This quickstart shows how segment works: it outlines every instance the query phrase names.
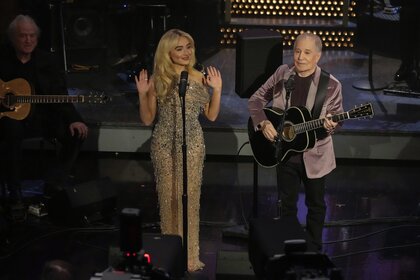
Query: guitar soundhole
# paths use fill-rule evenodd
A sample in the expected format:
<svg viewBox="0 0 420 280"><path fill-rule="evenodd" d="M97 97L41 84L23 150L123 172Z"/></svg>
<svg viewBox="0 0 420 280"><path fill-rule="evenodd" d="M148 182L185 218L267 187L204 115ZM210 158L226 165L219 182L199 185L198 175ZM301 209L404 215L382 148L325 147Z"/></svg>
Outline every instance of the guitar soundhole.
<svg viewBox="0 0 420 280"><path fill-rule="evenodd" d="M286 141L292 141L295 137L295 131L293 126L289 125L286 124L283 130L283 139Z"/></svg>

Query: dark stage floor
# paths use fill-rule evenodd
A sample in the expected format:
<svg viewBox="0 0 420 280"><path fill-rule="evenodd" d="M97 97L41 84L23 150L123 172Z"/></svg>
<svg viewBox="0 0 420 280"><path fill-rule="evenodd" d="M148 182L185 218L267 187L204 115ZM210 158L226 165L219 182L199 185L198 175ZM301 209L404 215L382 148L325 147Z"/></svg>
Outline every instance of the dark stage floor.
<svg viewBox="0 0 420 280"><path fill-rule="evenodd" d="M411 96L387 95L381 90L371 92L353 89L353 82L367 79L367 54L344 50L325 51L321 64L342 81L346 110L360 103L372 102L376 116L371 120L349 121L336 136L339 143L336 148L339 156L337 169L332 173L327 183L327 213L323 251L342 273L344 279L420 279L420 226L419 222L420 192L418 187L420 162L418 140L420 129L418 114L419 99ZM158 233L158 212L151 164L145 152L121 152L123 146L130 146L131 133L143 129L138 120L137 97L132 84L127 82L122 66L117 69L109 67L101 71L90 73L68 73L70 92L82 92L100 89L113 97L113 102L102 106L77 106L92 127L111 127L116 130L112 136L121 147L98 146L98 151L90 149L82 152L74 172L75 182L71 185L81 188L107 191L107 197L98 200L97 194L84 195L82 205L90 205L100 201L109 210L115 209L107 219L93 215L93 208L86 208L89 223L74 225L53 223L49 215L42 217L28 215L26 220L14 223L1 219L0 279L38 279L43 265L49 259L63 259L75 265L78 272L78 279L89 279L94 273L103 271L109 267L109 249L118 244L118 212L123 207L137 207L142 209L144 233ZM204 270L185 277L196 279L254 279L248 260L246 232L239 230L248 227L249 220L254 214L254 194L257 199L257 213L259 217L272 217L276 215L276 190L273 169L258 168L258 181L257 194L254 190L254 165L250 156L235 157L231 154L208 154L205 165L201 203L201 234L200 239L201 259L206 265ZM221 117L214 123L203 123L206 132L227 129L246 133L246 99L240 99L234 91L235 49L223 49L208 56L204 62L207 65L218 65L224 75L224 85ZM48 150L41 154L31 150L26 153L27 180L24 189L27 204L40 201L43 194L42 165L52 165L53 152ZM388 84L400 63L396 58L374 55L374 79ZM303 193L299 205L299 221L304 225L306 212ZM160 265L165 252L156 252L156 265ZM284 62L291 62L291 50L284 50ZM82 208L71 203L69 212L74 215ZM394 153L390 152L392 145L401 145L401 150ZM351 135L357 135L362 141L356 145L353 141Z"/></svg>
<svg viewBox="0 0 420 280"><path fill-rule="evenodd" d="M420 243L419 204L420 193L416 183L420 179L418 162L383 161L377 160L348 160L342 159L328 181L326 200L328 206L326 224L323 237L324 245L323 251L341 272L345 279L418 279L420 275L419 266ZM100 202L106 205L105 200L95 201L86 197L77 199L70 205L73 217L86 205L90 206L85 211L91 223L58 224L46 216L40 218L30 214L25 221L3 225L0 261L0 279L39 279L40 270L45 262L52 259L63 259L77 266L78 279L89 279L94 273L104 271L110 264L110 253L119 243L118 214L122 207L137 207L143 210L143 233L158 233L158 211L156 205L157 200L153 183L141 174L127 174L125 179L118 178L118 174L136 166L136 170L143 169L145 173L150 172L151 166L149 160L134 155L92 154L85 153L81 157L75 174L82 182L75 185L79 188L114 188L116 210L106 219L96 218L93 204L83 204ZM248 243L245 230L253 213L254 190L252 184L240 184L241 178L252 177L254 163L245 161L239 162L208 158L205 167L201 204L201 233L200 241L201 259L206 265L204 270L186 277L193 279L255 279L247 257ZM257 211L258 217L276 217L276 190L274 185L261 184L258 188L258 197ZM30 179L23 190L28 203L39 201L42 194L42 182ZM299 221L304 225L306 210L302 196L299 203ZM161 259L166 253L167 248L153 256L158 265L162 265ZM272 174L264 168L258 174L261 179ZM107 169L111 180L98 179Z"/></svg>

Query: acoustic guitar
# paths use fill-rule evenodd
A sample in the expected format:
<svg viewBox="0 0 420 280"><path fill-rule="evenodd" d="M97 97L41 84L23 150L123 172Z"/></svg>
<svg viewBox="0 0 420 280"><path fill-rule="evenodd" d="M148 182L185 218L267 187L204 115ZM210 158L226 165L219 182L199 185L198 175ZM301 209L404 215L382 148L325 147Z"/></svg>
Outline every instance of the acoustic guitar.
<svg viewBox="0 0 420 280"><path fill-rule="evenodd" d="M251 117L248 121L248 134L253 155L258 164L267 168L275 167L279 162L283 161L293 152L301 153L315 146L316 136L315 130L322 127L324 122L324 118L312 120L310 112L304 107L291 106L286 112L284 124L282 132L278 134L282 136L277 140L282 142L271 142L265 137L261 131L255 131ZM330 119L337 123L348 119L356 119L369 117L373 117L373 106L369 103L343 113L331 116ZM282 120L283 116L283 111L270 108L263 108L267 118L277 129Z"/></svg>
<svg viewBox="0 0 420 280"><path fill-rule="evenodd" d="M6 82L0 80L0 118L7 117L17 120L22 120L26 118L30 112L31 104L56 103L78 103L101 104L108 102L110 98L101 93L91 93L88 95L32 95L31 85L24 78L19 78Z"/></svg>

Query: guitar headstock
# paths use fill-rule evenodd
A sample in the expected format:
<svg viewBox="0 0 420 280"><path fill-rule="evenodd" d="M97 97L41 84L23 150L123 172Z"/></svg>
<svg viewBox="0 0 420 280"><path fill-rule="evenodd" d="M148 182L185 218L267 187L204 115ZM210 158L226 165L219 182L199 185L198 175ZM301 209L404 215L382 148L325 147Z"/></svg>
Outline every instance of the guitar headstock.
<svg viewBox="0 0 420 280"><path fill-rule="evenodd" d="M85 95L84 98L84 103L95 104L103 104L107 103L111 101L111 97L108 96L101 92L92 92L88 94L90 95Z"/></svg>
<svg viewBox="0 0 420 280"><path fill-rule="evenodd" d="M368 117L372 118L374 114L372 105L370 104L372 103L367 103L355 108L348 111L347 113L349 114L349 118L352 119L366 118Z"/></svg>

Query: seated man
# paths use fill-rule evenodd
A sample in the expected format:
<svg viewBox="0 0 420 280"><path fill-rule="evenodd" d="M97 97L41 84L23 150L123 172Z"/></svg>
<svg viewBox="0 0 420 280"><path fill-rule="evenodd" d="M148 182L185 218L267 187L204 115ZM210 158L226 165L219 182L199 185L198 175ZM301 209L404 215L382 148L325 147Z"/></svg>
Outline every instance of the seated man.
<svg viewBox="0 0 420 280"><path fill-rule="evenodd" d="M88 128L72 103L45 104L32 104L29 115L22 120L14 119L12 114L0 117L0 141L2 145L2 153L1 160L4 167L1 171L9 191L9 198L13 203L20 200L20 189L21 179L20 172L22 159L21 155L22 141L26 138L43 136L44 137L57 139L62 145L59 155L59 163L54 177L51 177L50 183L60 185L68 176L73 164L77 157L82 143L88 133ZM64 75L51 54L37 48L40 31L38 26L31 17L24 15L18 15L10 24L7 31L9 42L0 52L0 78L4 84L18 78L22 78L29 82L32 88L31 95L68 94ZM8 109L3 106L0 110L3 112Z"/></svg>

